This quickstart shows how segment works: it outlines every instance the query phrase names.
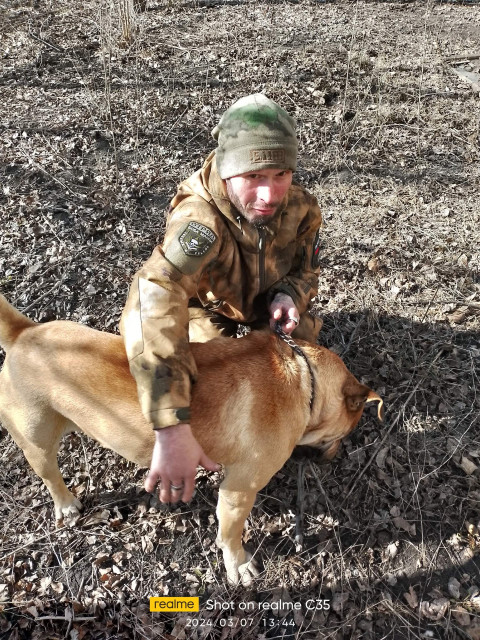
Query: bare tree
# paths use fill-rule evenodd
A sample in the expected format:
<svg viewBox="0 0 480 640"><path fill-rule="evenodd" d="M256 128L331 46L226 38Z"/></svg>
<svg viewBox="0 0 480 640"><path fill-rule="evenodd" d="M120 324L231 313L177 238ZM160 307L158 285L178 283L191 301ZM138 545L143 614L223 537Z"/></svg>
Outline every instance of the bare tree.
<svg viewBox="0 0 480 640"><path fill-rule="evenodd" d="M120 18L121 24L122 38L126 44L130 44L134 40L136 32L138 28L136 21L137 14L146 11L147 0L119 0Z"/></svg>

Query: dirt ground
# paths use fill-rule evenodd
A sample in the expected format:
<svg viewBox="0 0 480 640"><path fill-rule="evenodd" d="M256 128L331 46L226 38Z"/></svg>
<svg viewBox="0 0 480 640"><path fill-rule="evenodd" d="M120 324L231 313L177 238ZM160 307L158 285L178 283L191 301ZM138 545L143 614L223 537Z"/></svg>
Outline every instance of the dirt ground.
<svg viewBox="0 0 480 640"><path fill-rule="evenodd" d="M251 590L229 588L215 544L218 476L200 472L197 495L189 506L163 508L141 489L145 473L78 435L66 437L59 459L68 484L86 505L77 529L54 529L51 498L6 432L0 438L0 639L209 638L480 638L480 464L479 409L480 309L479 244L480 8L477 2L261 0L150 0L132 27L130 43L122 36L116 4L105 2L0 0L0 291L19 308L38 321L70 319L115 332L132 275L162 236L165 210L178 182L197 169L215 143L209 134L224 110L242 95L261 91L282 104L297 119L300 139L299 180L319 198L325 220L317 311L325 320L320 342L340 354L354 374L384 397L387 413L384 425L369 411L332 464L320 466L315 456L295 455L259 496L247 525L245 539L265 569ZM149 596L201 596L201 613L191 616L149 613ZM301 530L304 544L294 541Z"/></svg>

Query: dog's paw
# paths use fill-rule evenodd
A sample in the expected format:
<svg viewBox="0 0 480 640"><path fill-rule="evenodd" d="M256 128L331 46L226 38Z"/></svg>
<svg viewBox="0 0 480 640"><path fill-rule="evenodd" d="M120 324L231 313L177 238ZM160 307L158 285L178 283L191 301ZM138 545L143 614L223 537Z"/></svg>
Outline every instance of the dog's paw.
<svg viewBox="0 0 480 640"><path fill-rule="evenodd" d="M76 525L81 514L83 507L82 503L72 495L72 501L68 504L59 505L55 507L56 523L57 527L66 526L72 527Z"/></svg>
<svg viewBox="0 0 480 640"><path fill-rule="evenodd" d="M260 572L257 564L250 553L242 549L241 554L232 555L227 563L224 549L224 558L227 574L227 579L230 585L235 585L241 584L246 587L251 586L254 580L259 574Z"/></svg>
<svg viewBox="0 0 480 640"><path fill-rule="evenodd" d="M257 562L248 553L245 555L250 556L247 562L243 564L238 567L238 573L240 580L241 584L245 587L251 587L254 581L258 576L260 572L258 566Z"/></svg>

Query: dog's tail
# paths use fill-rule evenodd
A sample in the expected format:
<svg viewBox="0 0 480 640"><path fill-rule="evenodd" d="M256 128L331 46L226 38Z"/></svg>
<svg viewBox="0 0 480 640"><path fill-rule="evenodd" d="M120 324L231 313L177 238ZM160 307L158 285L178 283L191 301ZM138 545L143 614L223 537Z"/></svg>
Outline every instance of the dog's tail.
<svg viewBox="0 0 480 640"><path fill-rule="evenodd" d="M36 325L33 321L29 319L18 311L11 305L7 301L0 293L0 346L6 350L10 348L24 329Z"/></svg>

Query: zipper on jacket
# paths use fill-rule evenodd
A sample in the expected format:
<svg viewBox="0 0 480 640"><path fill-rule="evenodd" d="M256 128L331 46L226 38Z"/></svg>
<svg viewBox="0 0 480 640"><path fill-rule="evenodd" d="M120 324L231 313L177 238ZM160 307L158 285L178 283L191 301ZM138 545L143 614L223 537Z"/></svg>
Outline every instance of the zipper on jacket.
<svg viewBox="0 0 480 640"><path fill-rule="evenodd" d="M259 255L259 293L263 292L265 284L265 231L261 226L258 230L259 237L258 241Z"/></svg>

